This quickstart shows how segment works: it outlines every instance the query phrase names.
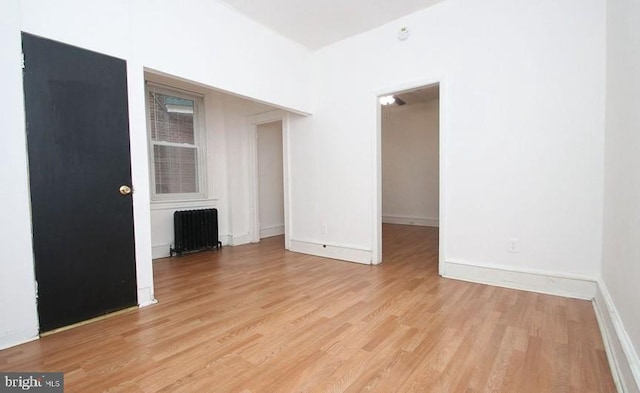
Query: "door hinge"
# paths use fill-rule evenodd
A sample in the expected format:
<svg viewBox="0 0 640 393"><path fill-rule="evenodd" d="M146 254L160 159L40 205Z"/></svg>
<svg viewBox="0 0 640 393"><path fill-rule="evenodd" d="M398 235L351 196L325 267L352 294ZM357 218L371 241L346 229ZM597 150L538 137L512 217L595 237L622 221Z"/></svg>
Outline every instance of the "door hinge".
<svg viewBox="0 0 640 393"><path fill-rule="evenodd" d="M25 69L26 65L25 67L25 56L23 52L21 55L21 63L22 69Z"/></svg>
<svg viewBox="0 0 640 393"><path fill-rule="evenodd" d="M35 296L37 300L38 298L38 283L36 279L35 284Z"/></svg>

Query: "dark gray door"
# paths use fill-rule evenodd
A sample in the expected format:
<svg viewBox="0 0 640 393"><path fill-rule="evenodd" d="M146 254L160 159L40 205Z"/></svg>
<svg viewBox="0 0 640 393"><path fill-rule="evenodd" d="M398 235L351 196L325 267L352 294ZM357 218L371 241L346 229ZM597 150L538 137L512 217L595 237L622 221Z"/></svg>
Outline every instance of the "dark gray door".
<svg viewBox="0 0 640 393"><path fill-rule="evenodd" d="M132 204L132 196L119 187L131 185L126 62L119 59L23 33L22 37L25 60L24 81L35 269L38 286L38 309L41 331L47 331L132 306L136 304L136 280Z"/></svg>

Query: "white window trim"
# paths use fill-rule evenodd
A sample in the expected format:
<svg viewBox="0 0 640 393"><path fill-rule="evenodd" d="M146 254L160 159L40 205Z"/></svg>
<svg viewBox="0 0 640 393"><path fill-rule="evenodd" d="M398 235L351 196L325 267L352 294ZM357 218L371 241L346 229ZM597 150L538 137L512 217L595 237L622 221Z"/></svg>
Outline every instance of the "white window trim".
<svg viewBox="0 0 640 393"><path fill-rule="evenodd" d="M206 130L204 118L205 96L200 94L185 90L147 81L145 84L145 98L147 133L150 175L150 192L151 202L175 202L191 200L201 200L207 198L207 191L206 174L207 170L206 153ZM151 134L151 128L149 100L149 96L150 92L154 92L190 100L194 102L194 145L190 144L176 143L161 141L153 141ZM155 163L154 145L184 147L195 147L196 151L197 163L196 172L199 192L193 193L180 193L160 194L156 193Z"/></svg>

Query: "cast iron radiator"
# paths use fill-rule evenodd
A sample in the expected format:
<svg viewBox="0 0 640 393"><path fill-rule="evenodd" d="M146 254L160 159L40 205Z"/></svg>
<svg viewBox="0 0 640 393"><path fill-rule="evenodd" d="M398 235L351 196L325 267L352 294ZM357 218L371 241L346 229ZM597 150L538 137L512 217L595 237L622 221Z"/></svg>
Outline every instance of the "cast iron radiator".
<svg viewBox="0 0 640 393"><path fill-rule="evenodd" d="M222 247L222 243L218 239L218 220L217 209L212 208L210 209L176 211L174 214L174 231L175 235L174 248L170 248L170 257L175 253L180 256L184 252L188 252Z"/></svg>

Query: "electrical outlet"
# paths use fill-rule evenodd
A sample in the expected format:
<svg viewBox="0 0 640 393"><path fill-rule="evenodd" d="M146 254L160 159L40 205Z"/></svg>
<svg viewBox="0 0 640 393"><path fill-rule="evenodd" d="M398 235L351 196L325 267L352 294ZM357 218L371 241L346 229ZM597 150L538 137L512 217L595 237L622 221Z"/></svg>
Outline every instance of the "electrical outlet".
<svg viewBox="0 0 640 393"><path fill-rule="evenodd" d="M513 253L520 253L519 240L515 238L511 238L510 240L509 238L508 251L508 252Z"/></svg>
<svg viewBox="0 0 640 393"><path fill-rule="evenodd" d="M327 232L327 230L326 225L322 224L321 223L320 229L322 234L326 234Z"/></svg>

